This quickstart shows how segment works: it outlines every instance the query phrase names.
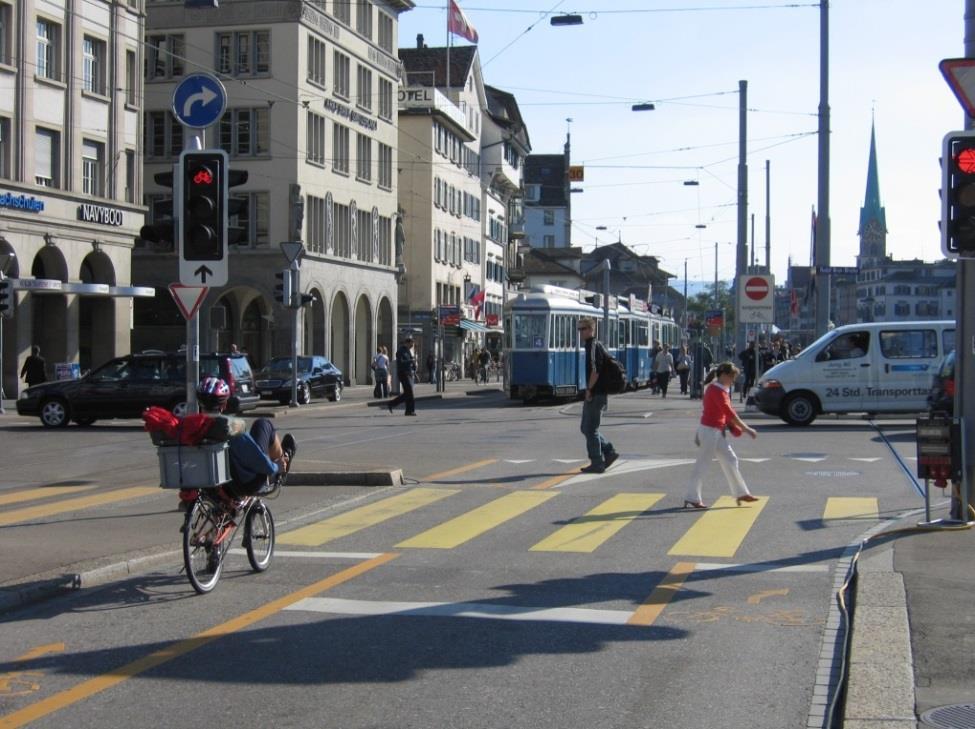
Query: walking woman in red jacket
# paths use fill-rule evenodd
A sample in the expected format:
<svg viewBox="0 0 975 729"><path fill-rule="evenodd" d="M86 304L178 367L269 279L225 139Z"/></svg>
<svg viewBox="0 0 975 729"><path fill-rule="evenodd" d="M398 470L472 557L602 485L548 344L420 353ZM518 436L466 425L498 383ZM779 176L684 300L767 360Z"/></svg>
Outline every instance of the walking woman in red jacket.
<svg viewBox="0 0 975 729"><path fill-rule="evenodd" d="M730 362L724 362L711 372L704 381L703 410L695 441L699 446L698 456L691 475L684 501L684 508L706 509L701 493L702 480L710 466L712 458L716 456L734 497L739 505L743 502L753 502L759 500L750 493L738 467L738 460L727 437L727 430L737 437L743 432L748 433L753 439L757 437L757 432L741 420L731 405L730 392L740 371Z"/></svg>

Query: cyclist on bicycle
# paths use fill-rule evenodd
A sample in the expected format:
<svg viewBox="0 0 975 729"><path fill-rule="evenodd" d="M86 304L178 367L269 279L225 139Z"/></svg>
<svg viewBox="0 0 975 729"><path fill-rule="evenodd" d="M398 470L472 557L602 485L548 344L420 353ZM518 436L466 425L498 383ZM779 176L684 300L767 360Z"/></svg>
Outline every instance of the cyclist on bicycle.
<svg viewBox="0 0 975 729"><path fill-rule="evenodd" d="M287 474L297 449L296 442L290 432L280 439L270 419L264 418L255 419L248 433L245 421L241 418L223 415L230 395L229 387L223 380L215 377L207 377L198 386L197 395L201 410L212 417L214 421L208 432L208 437L218 440L227 439L230 445L230 467L232 479L231 490L233 496L240 497L254 495L267 486L269 477L276 476L280 471Z"/></svg>

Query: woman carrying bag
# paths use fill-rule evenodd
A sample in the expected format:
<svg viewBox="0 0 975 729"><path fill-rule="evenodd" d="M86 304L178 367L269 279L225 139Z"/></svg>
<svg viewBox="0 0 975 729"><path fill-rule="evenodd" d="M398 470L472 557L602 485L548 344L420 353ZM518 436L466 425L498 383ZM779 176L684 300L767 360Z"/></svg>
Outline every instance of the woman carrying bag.
<svg viewBox="0 0 975 729"><path fill-rule="evenodd" d="M688 380L692 363L686 346L681 346L680 350L675 362L675 369L678 375L680 384L680 394L684 395L688 394Z"/></svg>
<svg viewBox="0 0 975 729"><path fill-rule="evenodd" d="M759 500L750 493L738 466L738 460L727 437L728 430L735 437L747 432L753 439L757 437L757 432L741 420L731 405L730 390L740 372L731 362L723 362L704 379L705 389L703 395L703 412L694 441L699 447L697 459L694 465L684 500L683 508L706 509L707 505L703 502L701 493L702 481L711 463L712 458L716 457L738 505L744 502L754 502Z"/></svg>

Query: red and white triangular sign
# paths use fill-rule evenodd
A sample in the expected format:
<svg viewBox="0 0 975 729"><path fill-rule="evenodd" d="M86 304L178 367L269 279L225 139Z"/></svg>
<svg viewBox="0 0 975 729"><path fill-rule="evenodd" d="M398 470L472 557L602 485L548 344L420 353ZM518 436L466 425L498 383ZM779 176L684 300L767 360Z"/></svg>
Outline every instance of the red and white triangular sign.
<svg viewBox="0 0 975 729"><path fill-rule="evenodd" d="M975 117L975 59L969 58L945 59L939 63L939 68L968 116Z"/></svg>
<svg viewBox="0 0 975 729"><path fill-rule="evenodd" d="M193 318L207 294L209 287L184 285L180 283L171 283L168 288L173 298L185 319L189 320Z"/></svg>

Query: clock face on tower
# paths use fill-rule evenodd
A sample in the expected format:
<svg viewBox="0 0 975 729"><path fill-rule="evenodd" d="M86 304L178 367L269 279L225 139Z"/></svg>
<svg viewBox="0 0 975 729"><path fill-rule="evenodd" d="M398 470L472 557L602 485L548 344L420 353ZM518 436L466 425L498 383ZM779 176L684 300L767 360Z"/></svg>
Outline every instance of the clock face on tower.
<svg viewBox="0 0 975 729"><path fill-rule="evenodd" d="M868 237L874 239L881 237L884 233L884 229L877 220L871 220L866 225L864 229L864 237Z"/></svg>

